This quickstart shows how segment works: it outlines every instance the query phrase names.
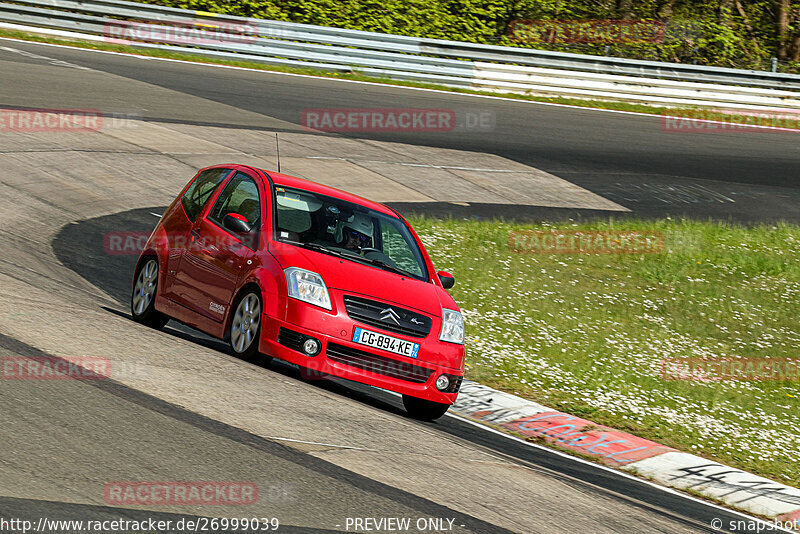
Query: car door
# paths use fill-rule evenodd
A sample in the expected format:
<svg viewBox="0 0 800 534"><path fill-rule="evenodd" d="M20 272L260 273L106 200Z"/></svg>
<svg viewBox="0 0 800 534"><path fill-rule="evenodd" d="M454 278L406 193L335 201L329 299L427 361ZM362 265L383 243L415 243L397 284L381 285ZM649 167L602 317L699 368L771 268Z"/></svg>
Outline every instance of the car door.
<svg viewBox="0 0 800 534"><path fill-rule="evenodd" d="M242 271L252 263L260 242L263 204L256 180L245 172L238 171L225 185L211 208L197 220L190 233L189 242L180 264L176 280L187 307L216 321L221 321L232 299ZM252 230L247 234L238 234L223 227L223 218L229 214L238 214L246 219Z"/></svg>
<svg viewBox="0 0 800 534"><path fill-rule="evenodd" d="M199 216L220 185L231 172L230 168L212 168L200 172L192 181L178 202L174 203L170 209L163 215L162 226L167 236L166 242L160 244L167 248L165 269L167 275L165 279L164 296L173 300L180 300L180 296L176 293L175 278L181 260L189 243L190 234Z"/></svg>

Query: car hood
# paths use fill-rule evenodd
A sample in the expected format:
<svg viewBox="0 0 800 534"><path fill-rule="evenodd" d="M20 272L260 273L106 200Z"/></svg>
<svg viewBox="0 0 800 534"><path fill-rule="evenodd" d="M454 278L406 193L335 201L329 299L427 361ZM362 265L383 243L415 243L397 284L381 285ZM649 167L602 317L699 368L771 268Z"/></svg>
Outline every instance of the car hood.
<svg viewBox="0 0 800 534"><path fill-rule="evenodd" d="M443 289L430 282L425 282L409 277L402 276L376 267L283 243L274 242L270 244L270 251L284 269L291 266L308 270L320 274L328 288L415 309L424 313L441 318L442 308L458 309L450 295Z"/></svg>

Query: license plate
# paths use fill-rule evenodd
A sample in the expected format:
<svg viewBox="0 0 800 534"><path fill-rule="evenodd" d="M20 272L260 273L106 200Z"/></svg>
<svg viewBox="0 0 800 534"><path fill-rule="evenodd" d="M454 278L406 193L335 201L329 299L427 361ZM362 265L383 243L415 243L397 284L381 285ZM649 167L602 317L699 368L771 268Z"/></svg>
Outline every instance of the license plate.
<svg viewBox="0 0 800 534"><path fill-rule="evenodd" d="M353 342L365 345L398 354L415 359L417 358L420 344L400 339L383 334L363 329L359 327L355 327L353 338Z"/></svg>

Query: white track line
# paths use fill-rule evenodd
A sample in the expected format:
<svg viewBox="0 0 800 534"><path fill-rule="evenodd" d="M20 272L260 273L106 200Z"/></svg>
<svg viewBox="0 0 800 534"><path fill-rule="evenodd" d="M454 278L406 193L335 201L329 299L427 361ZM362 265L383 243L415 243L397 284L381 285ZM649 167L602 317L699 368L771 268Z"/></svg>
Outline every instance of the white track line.
<svg viewBox="0 0 800 534"><path fill-rule="evenodd" d="M374 160L366 160L350 158L327 156L305 156L304 159L329 160L345 161L353 163L367 163L378 164L395 165L426 168L472 171L490 173L531 173L530 168L514 170L508 169L498 169L478 168L457 166L426 164L386 161Z"/></svg>
<svg viewBox="0 0 800 534"><path fill-rule="evenodd" d="M34 59L43 60L51 64L51 65L89 71L93 71L93 69L74 64L53 58L42 56L26 51L8 47L0 47L0 50L3 50L19 54L20 55Z"/></svg>

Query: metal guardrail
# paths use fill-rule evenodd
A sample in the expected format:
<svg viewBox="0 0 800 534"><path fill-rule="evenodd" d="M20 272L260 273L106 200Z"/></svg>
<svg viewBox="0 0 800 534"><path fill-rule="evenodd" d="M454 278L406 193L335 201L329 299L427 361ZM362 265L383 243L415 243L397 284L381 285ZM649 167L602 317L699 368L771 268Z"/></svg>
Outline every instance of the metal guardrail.
<svg viewBox="0 0 800 534"><path fill-rule="evenodd" d="M649 95L655 103L677 103L722 104L794 107L800 98L800 75L645 61L393 35L260 19L245 18L120 0L15 0L15 4L0 2L0 22L109 38L109 28L147 22L149 28L166 30L177 24L193 24L200 27L218 24L244 25L255 30L251 40L183 43L124 41L134 46L182 51L228 59L254 60L272 64L309 67L335 71L357 71L368 75L509 92L582 95L590 97L646 101Z"/></svg>
<svg viewBox="0 0 800 534"><path fill-rule="evenodd" d="M245 22L256 26L263 37L294 41L302 41L379 50L481 61L496 62L609 74L628 75L710 83L741 85L779 89L800 89L800 75L661 62L558 52L433 39L429 39L259 19L251 19L120 0L16 0L15 4L25 5L143 21L184 21L188 18L238 23ZM5 20L4 14L11 4L0 4L0 17Z"/></svg>
<svg viewBox="0 0 800 534"><path fill-rule="evenodd" d="M169 44L130 42L126 43L147 48L186 51L228 59L253 60L282 65L303 66L328 70L349 71L357 69L365 74L469 87L472 75L472 64L466 61L379 50L373 48L355 48L356 44L364 46L369 41L352 39L347 44L336 42L335 36L311 35L306 31L300 32L295 28L283 28L291 23L274 25L275 21L263 21L210 14L198 16L198 12L167 7L105 0L85 2L66 0L24 0L19 4L0 3L0 21L102 36L111 41L116 41L108 31L117 25L124 26L126 21L153 22L152 30L169 30L172 24L193 21L202 26L212 21L254 25L258 30L259 37L249 41L195 42L188 47ZM265 34L287 36L289 40L261 36Z"/></svg>
<svg viewBox="0 0 800 534"><path fill-rule="evenodd" d="M745 108L769 108L773 110L791 108L800 108L800 93L791 91L766 89L728 85L703 84L651 78L590 73L583 73L577 77L570 71L480 62L476 62L473 88L497 92L503 91L555 96L568 96L576 98L606 100L612 99L666 106L685 105L738 109Z"/></svg>

